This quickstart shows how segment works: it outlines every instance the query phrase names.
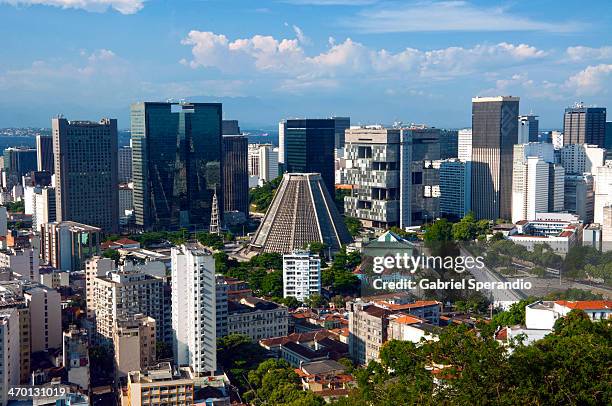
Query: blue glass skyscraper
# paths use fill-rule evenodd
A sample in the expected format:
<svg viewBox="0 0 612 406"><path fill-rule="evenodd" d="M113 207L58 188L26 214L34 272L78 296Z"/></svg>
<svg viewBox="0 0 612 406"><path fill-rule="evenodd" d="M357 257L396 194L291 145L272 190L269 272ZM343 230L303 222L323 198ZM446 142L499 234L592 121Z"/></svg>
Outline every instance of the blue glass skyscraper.
<svg viewBox="0 0 612 406"><path fill-rule="evenodd" d="M216 191L221 209L223 205L221 166L222 162L222 105L218 103L190 103L142 102L131 105L131 123L133 154L134 207L136 224L147 230L177 229L181 227L193 226L199 229L207 228L210 222L213 196Z"/></svg>

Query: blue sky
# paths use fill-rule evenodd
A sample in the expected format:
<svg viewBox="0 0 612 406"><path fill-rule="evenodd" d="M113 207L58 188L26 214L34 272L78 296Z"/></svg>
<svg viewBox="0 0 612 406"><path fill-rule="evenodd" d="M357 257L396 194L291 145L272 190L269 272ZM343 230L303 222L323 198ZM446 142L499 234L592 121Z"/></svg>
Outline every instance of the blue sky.
<svg viewBox="0 0 612 406"><path fill-rule="evenodd" d="M612 2L604 0L582 2L554 0L492 2L488 1L291 0L0 0L0 126L49 126L51 116L61 113L72 119L97 119L103 116L117 117L121 128L129 127L129 103L144 100L180 99L223 102L225 117L239 119L243 126L272 126L282 117L350 115L353 123L391 123L398 120L442 127L470 126L470 98L477 95L521 95L521 112L540 114L542 127L560 127L563 108L579 100L591 105L612 106Z"/></svg>

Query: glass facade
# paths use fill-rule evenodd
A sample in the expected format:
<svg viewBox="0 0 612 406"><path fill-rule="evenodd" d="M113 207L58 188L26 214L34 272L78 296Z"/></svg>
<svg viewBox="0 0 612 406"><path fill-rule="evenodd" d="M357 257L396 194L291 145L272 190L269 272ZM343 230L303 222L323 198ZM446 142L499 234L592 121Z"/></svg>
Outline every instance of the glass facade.
<svg viewBox="0 0 612 406"><path fill-rule="evenodd" d="M208 227L210 222L213 194L217 191L219 206L223 207L221 167L222 161L222 151L221 128L222 106L218 103L157 103L146 102L133 104L131 110L133 159L134 203L136 224L146 229L174 229L191 226L199 227Z"/></svg>
<svg viewBox="0 0 612 406"><path fill-rule="evenodd" d="M334 149L336 129L335 119L288 119L285 124L284 144L285 150L285 171L291 173L320 173L327 188L331 195L335 195L334 184Z"/></svg>

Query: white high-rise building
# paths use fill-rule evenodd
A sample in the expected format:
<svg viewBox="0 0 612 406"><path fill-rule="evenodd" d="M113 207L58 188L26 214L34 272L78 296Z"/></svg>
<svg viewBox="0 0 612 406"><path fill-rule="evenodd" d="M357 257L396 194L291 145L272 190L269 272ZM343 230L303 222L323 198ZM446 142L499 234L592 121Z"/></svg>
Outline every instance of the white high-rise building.
<svg viewBox="0 0 612 406"><path fill-rule="evenodd" d="M293 253L283 255L283 297L294 297L299 301L303 302L312 295L321 293L321 265L319 256L308 251L294 251Z"/></svg>
<svg viewBox="0 0 612 406"><path fill-rule="evenodd" d="M600 148L596 145L580 144L569 144L560 149L560 161L567 174L576 174L580 175L584 173L593 173L595 167L604 166L606 151L604 148Z"/></svg>
<svg viewBox="0 0 612 406"><path fill-rule="evenodd" d="M172 284L172 320L174 355L176 363L180 366L190 366L196 374L204 374L216 370L216 342L217 338L215 261L211 252L198 243L187 243L178 247L174 247L171 252Z"/></svg>
<svg viewBox="0 0 612 406"><path fill-rule="evenodd" d="M512 222L515 223L521 220L534 220L538 212L553 212L563 210L564 176L564 169L559 165L554 164L554 153L552 144L542 143L528 143L514 145L513 174L512 197Z"/></svg>
<svg viewBox="0 0 612 406"><path fill-rule="evenodd" d="M248 159L248 168L250 176L256 176L260 185L264 182L268 182L278 177L279 173L278 168L279 148L275 148L272 144L249 144Z"/></svg>
<svg viewBox="0 0 612 406"><path fill-rule="evenodd" d="M284 164L285 160L285 137L286 121L282 120L279 124L278 137L279 141L278 162L280 164Z"/></svg>
<svg viewBox="0 0 612 406"><path fill-rule="evenodd" d="M604 218L604 207L608 206L612 204L612 161L607 161L605 165L595 168L594 173L595 189L594 210L594 222L596 223L603 224Z"/></svg>
<svg viewBox="0 0 612 406"><path fill-rule="evenodd" d="M56 207L55 188L49 187L44 187L34 194L34 207L32 219L32 226L33 230L40 231L42 224L54 222L56 219Z"/></svg>
<svg viewBox="0 0 612 406"><path fill-rule="evenodd" d="M472 160L472 128L464 129L458 131L458 159L464 162L468 162Z"/></svg>
<svg viewBox="0 0 612 406"><path fill-rule="evenodd" d="M562 132L558 131L551 131L551 141L555 150L558 150L562 148L564 144L564 136Z"/></svg>

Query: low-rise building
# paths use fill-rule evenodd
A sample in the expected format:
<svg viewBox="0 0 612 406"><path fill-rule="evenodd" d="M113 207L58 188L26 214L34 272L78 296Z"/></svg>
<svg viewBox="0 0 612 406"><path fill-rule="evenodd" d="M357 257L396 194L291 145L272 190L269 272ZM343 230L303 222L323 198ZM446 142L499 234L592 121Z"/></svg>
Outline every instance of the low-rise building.
<svg viewBox="0 0 612 406"><path fill-rule="evenodd" d="M535 220L522 220L517 222L513 231L509 233L508 239L517 244L523 245L529 250L533 250L534 246L538 244L548 244L556 253L565 254L573 247L582 241L582 235L583 225L578 216L570 213L537 213Z"/></svg>
<svg viewBox="0 0 612 406"><path fill-rule="evenodd" d="M287 308L276 303L253 297L239 299L241 301L228 301L228 334L243 334L248 336L255 341L266 338L284 336L288 334L288 312Z"/></svg>
<svg viewBox="0 0 612 406"><path fill-rule="evenodd" d="M68 382L77 385L84 391L88 391L90 384L90 368L88 346L88 338L87 331L83 329L77 329L76 326L71 326L69 331L63 333L63 364L68 374Z"/></svg>

